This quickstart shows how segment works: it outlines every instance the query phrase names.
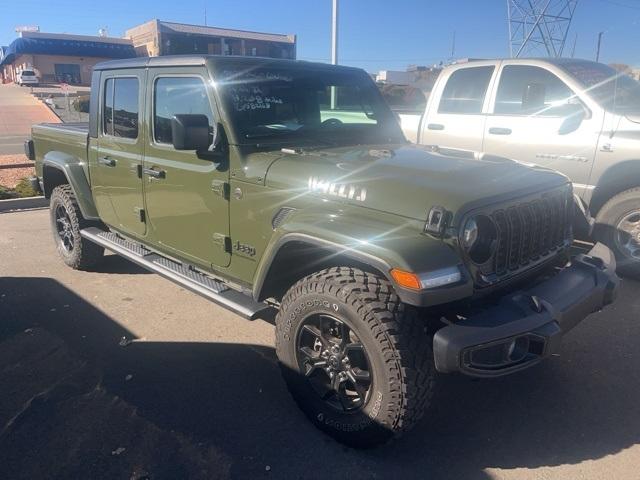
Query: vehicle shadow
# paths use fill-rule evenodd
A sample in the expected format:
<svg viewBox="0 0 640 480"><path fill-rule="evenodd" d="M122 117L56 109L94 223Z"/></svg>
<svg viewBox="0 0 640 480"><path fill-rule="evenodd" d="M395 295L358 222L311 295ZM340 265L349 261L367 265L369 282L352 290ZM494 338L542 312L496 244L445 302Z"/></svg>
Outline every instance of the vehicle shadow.
<svg viewBox="0 0 640 480"><path fill-rule="evenodd" d="M151 274L152 272L141 267L119 255L113 254L107 254L93 270L93 272L111 274Z"/></svg>
<svg viewBox="0 0 640 480"><path fill-rule="evenodd" d="M589 320L568 338L562 356L521 374L497 380L472 380L460 377L442 377L430 410L419 427L398 441L374 450L358 451L341 446L315 429L297 408L282 383L273 348L243 344L134 341L132 332L51 278L0 278L0 478L249 478L267 476L278 478L492 478L486 469L551 466L595 460L618 452L640 442L640 416L638 411L640 358L636 344L640 329L637 323L639 283L626 282L619 304ZM51 311L51 304L70 306Z"/></svg>

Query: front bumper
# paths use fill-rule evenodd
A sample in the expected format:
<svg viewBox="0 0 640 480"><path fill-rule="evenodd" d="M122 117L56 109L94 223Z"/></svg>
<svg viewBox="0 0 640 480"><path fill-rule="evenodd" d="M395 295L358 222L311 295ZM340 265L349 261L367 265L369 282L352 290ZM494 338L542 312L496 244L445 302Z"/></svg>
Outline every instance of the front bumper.
<svg viewBox="0 0 640 480"><path fill-rule="evenodd" d="M433 343L436 369L442 373L459 372L473 376L484 377L501 376L532 366L558 350L562 336L590 314L601 309L615 300L620 282L615 273L616 265L612 252L604 245L598 244L587 254L576 255L570 265L551 278L527 290L516 292L504 298L495 306L439 330L434 336Z"/></svg>

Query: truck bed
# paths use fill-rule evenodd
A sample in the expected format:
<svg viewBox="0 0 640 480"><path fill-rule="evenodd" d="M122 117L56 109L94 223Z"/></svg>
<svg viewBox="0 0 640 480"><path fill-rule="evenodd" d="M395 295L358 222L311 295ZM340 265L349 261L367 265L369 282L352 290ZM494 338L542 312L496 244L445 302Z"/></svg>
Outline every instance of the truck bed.
<svg viewBox="0 0 640 480"><path fill-rule="evenodd" d="M37 177L42 177L42 162L45 155L51 152L60 152L77 157L78 161L86 165L89 126L87 122L78 122L76 123L58 123L60 124L46 123L33 125L32 130L32 138L34 143L36 170Z"/></svg>

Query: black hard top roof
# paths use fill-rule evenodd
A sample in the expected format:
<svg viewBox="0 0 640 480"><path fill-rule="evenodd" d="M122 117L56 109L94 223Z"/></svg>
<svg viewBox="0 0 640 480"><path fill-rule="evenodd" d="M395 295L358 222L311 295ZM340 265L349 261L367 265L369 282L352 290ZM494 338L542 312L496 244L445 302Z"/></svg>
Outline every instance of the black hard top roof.
<svg viewBox="0 0 640 480"><path fill-rule="evenodd" d="M213 55L166 55L168 56L148 57L142 57L127 59L102 62L95 65L94 70L110 70L132 68L145 68L162 67L185 66L200 66L212 64L215 69L216 64L246 64L247 67L265 65L277 65L283 67L299 68L301 67L330 68L337 68L353 70L362 70L358 68L343 66L338 66L321 63L300 60L280 59L265 57L243 56Z"/></svg>

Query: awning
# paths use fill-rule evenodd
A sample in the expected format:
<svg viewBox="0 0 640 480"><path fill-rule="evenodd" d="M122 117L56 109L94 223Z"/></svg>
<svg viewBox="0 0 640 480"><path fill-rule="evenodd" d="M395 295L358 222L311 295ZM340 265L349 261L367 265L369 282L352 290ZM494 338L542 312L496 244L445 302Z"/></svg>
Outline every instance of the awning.
<svg viewBox="0 0 640 480"><path fill-rule="evenodd" d="M17 55L28 54L55 55L85 57L95 57L115 59L132 58L136 57L135 51L132 45L128 44L106 42L47 38L21 38L15 40L8 46L0 63L0 65L11 63Z"/></svg>

